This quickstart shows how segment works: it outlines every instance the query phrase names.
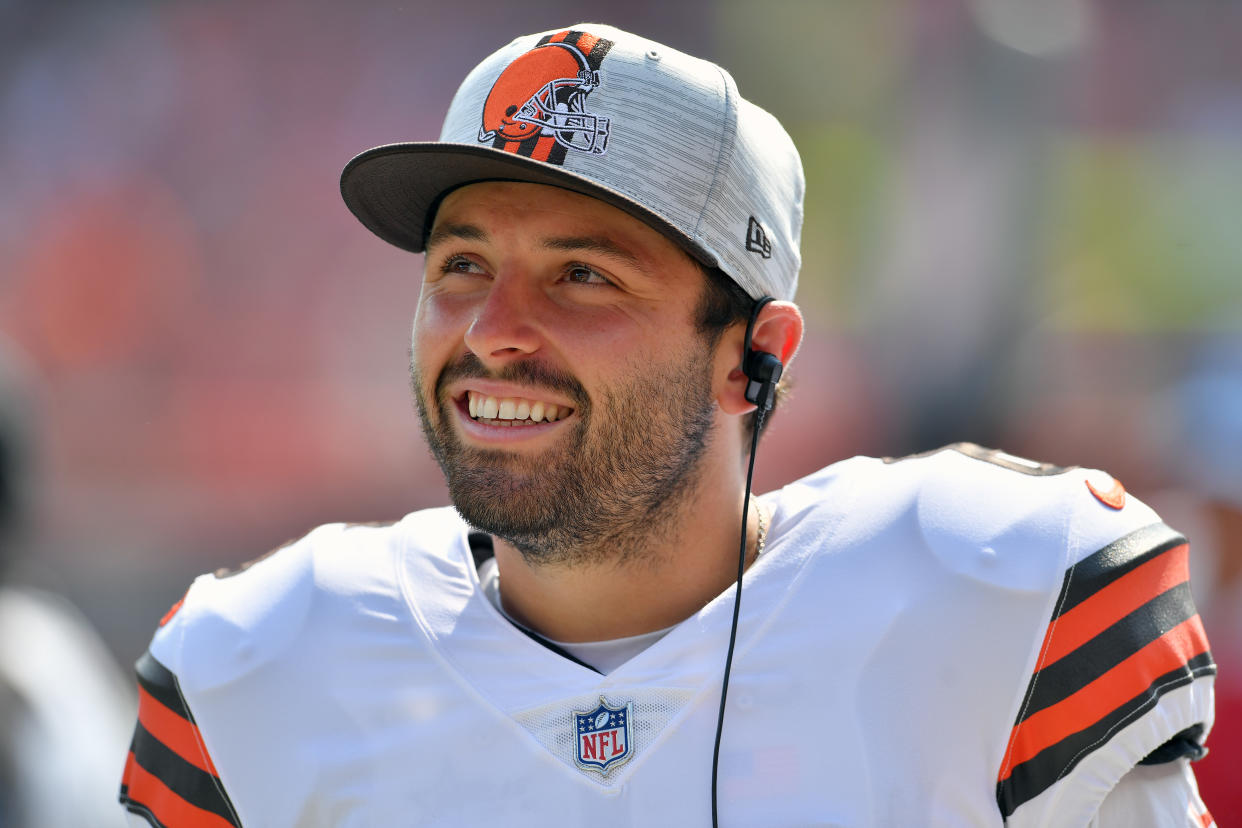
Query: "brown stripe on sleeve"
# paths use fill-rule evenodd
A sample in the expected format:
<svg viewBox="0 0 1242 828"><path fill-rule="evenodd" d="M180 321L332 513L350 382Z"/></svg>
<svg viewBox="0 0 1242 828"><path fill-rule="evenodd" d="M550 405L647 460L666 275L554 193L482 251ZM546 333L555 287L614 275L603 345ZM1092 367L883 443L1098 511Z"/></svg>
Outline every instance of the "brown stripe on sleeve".
<svg viewBox="0 0 1242 828"><path fill-rule="evenodd" d="M155 738L187 762L214 776L218 774L205 749L197 726L178 713L167 708L139 685L139 704L138 719L140 724Z"/></svg>
<svg viewBox="0 0 1242 828"><path fill-rule="evenodd" d="M1046 665L1064 657L1158 595L1188 581L1188 544L1181 544L1148 560L1107 585L1050 623L1047 633L1043 660Z"/></svg>
<svg viewBox="0 0 1242 828"><path fill-rule="evenodd" d="M137 662L139 705L138 720L122 781L120 801L131 812L142 815L157 828L206 828L241 827L235 809L224 789L213 761L208 754L197 725L185 702L175 675L148 652Z"/></svg>
<svg viewBox="0 0 1242 828"><path fill-rule="evenodd" d="M189 803L169 787L157 776L147 771L137 762L135 754L131 752L126 763L122 786L122 801L130 812L142 815L156 828L238 828L238 822Z"/></svg>
<svg viewBox="0 0 1242 828"><path fill-rule="evenodd" d="M1038 660L1009 739L998 777L997 799L1005 816L1049 787L1124 726L1153 708L1163 694L1215 672L1215 665L1189 589L1188 550L1185 539L1161 523L1127 535L1080 562L1066 573L1053 618L1046 630Z"/></svg>
<svg viewBox="0 0 1242 828"><path fill-rule="evenodd" d="M1120 707L1091 726L1046 748L1027 761L1010 767L1007 776L999 780L997 788L998 803L1004 816L1008 817L1022 804L1037 796L1074 768L1079 760L1108 741L1116 732L1154 707L1159 695L1190 683L1198 678L1216 672L1209 653L1190 659L1186 666L1160 677L1152 683L1152 688Z"/></svg>
<svg viewBox="0 0 1242 828"><path fill-rule="evenodd" d="M1157 679L1184 666L1192 659L1208 652L1207 640L1197 614L1141 649L1096 680L1062 701L1033 714L1014 727L1010 741L1009 760L1011 766L1027 761L1044 749L1093 725L1098 721L1153 687Z"/></svg>

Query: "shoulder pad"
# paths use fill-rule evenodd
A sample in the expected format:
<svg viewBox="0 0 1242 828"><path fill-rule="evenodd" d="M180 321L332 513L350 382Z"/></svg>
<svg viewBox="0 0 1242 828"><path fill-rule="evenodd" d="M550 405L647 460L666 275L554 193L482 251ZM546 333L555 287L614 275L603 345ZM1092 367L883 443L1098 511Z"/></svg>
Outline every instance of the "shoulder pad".
<svg viewBox="0 0 1242 828"><path fill-rule="evenodd" d="M174 672L187 692L194 693L233 681L274 657L299 633L311 603L315 582L314 549L319 545L332 542L344 530L341 524L320 527L301 538L231 573L203 575L196 579L180 603L156 633L149 650L154 658Z"/></svg>
<svg viewBox="0 0 1242 828"><path fill-rule="evenodd" d="M1053 590L1068 566L1111 541L1158 519L1153 512L1135 498L1125 498L1121 508L1105 505L1087 484L1111 493L1112 478L1102 473L1075 467L1059 467L964 443L900 460L885 460L896 474L914 477L917 519L930 550L952 571L1014 590Z"/></svg>

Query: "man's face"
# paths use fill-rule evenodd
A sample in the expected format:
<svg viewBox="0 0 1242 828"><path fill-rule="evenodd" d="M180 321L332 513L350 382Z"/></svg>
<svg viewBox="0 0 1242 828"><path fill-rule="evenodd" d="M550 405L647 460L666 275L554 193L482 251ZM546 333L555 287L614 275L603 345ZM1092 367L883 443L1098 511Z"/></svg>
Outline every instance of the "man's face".
<svg viewBox="0 0 1242 828"><path fill-rule="evenodd" d="M644 537L683 502L697 482L696 473L715 419L712 348L695 326L695 311L705 280L699 267L669 240L633 217L594 199L549 186L490 181L455 190L440 206L428 243L424 280L414 329L411 374L424 432L447 478L453 502L467 521L512 543L533 562L567 563L624 558L635 536Z"/></svg>

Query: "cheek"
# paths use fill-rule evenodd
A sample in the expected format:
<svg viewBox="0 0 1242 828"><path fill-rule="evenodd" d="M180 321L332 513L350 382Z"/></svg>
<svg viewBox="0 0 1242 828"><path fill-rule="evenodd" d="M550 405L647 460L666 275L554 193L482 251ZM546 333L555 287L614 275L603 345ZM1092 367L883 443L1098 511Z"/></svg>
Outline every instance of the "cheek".
<svg viewBox="0 0 1242 828"><path fill-rule="evenodd" d="M448 341L460 341L474 316L475 303L458 296L433 295L421 297L414 316L412 336L416 345L420 342L433 346L443 345Z"/></svg>
<svg viewBox="0 0 1242 828"><path fill-rule="evenodd" d="M411 331L411 364L424 383L432 383L461 343L460 332L455 331L452 321L435 302L420 301L413 320Z"/></svg>
<svg viewBox="0 0 1242 828"><path fill-rule="evenodd" d="M569 342L581 343L581 347L608 351L614 349L625 353L656 346L668 335L668 320L637 312L633 308L622 305L601 303L597 304L564 302L553 303L544 321L550 335Z"/></svg>
<svg viewBox="0 0 1242 828"><path fill-rule="evenodd" d="M637 318L612 310L591 309L563 316L559 327L560 349L576 376L590 388L611 387L615 390L631 386L640 386L654 378L675 374L685 366L705 358L697 340L683 330L685 324L673 318Z"/></svg>

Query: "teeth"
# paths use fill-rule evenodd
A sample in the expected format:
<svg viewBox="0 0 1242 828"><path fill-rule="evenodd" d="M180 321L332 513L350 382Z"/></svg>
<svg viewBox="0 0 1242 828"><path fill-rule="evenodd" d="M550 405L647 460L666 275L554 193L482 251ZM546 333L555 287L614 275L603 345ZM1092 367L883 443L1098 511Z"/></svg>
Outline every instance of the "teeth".
<svg viewBox="0 0 1242 828"><path fill-rule="evenodd" d="M528 420L534 422L553 422L568 416L573 409L537 400L533 401L521 398L498 398L471 391L468 395L468 408L471 418L492 420L494 425L509 426Z"/></svg>

